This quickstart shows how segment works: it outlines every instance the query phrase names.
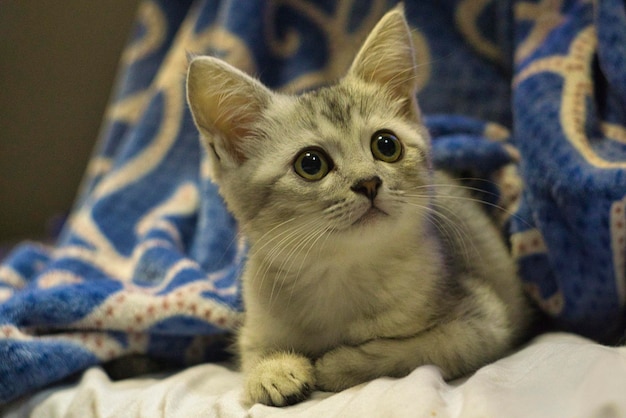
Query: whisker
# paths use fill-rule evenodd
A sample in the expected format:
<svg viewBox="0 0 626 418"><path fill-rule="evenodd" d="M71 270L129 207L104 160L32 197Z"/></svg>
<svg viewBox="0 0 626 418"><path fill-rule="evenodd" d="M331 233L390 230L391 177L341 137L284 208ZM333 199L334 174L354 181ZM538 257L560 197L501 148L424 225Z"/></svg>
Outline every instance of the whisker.
<svg viewBox="0 0 626 418"><path fill-rule="evenodd" d="M421 185L408 189L409 190L431 189L440 187L443 188L449 188L466 190L470 192L474 192L492 196L493 197L499 198L500 194L486 190L482 189L478 187L469 186L461 184L447 183L432 183L425 185ZM488 183L497 186L497 183L485 180ZM473 180L475 179L469 178L462 178L461 180Z"/></svg>
<svg viewBox="0 0 626 418"><path fill-rule="evenodd" d="M274 263L273 261L293 242L298 239L298 234L307 228L313 221L309 221L299 225L294 228L288 228L278 233L273 237L262 245L262 249L272 242L278 240L267 253L266 253L262 263L264 265L259 286L261 289L270 269ZM258 278L259 270L253 279L255 280ZM283 226L288 222L284 222L279 226ZM259 249L257 253L261 250Z"/></svg>
<svg viewBox="0 0 626 418"><path fill-rule="evenodd" d="M315 238L309 247L302 260L296 274L296 281L299 277L305 264L309 257L311 250L316 246L318 242L322 237L326 236L325 243L330 235L330 229L327 225L326 227L320 229ZM296 287L294 282L294 286L291 287L291 291L288 299L287 304L289 306L291 302L293 295L295 287ZM318 247L320 251L321 251L321 247Z"/></svg>
<svg viewBox="0 0 626 418"><path fill-rule="evenodd" d="M435 202L430 202L426 205L414 203L408 200L406 204L422 209L430 222L434 225L441 234L447 238L450 243L460 246L459 250L462 254L466 262L470 262L472 253L478 257L480 254L466 228L462 228L463 221L455 212L443 205L438 204Z"/></svg>
<svg viewBox="0 0 626 418"><path fill-rule="evenodd" d="M264 256L262 263L262 271L257 271L254 280L258 279L259 273L261 273L259 286L261 289L271 269L277 269L279 274L293 250L292 245L301 239L299 235L319 222L318 218L313 218L292 227L290 226L281 231L264 243L262 247L267 247L272 241L274 243ZM276 283L276 277L272 283L272 288L270 298L270 305L272 304ZM276 268L276 260L283 255L287 251L289 251L280 265ZM287 222L283 222L280 226L285 226Z"/></svg>
<svg viewBox="0 0 626 418"><path fill-rule="evenodd" d="M273 232L277 229L299 218L297 217L293 217L279 223L263 234L258 240L260 242L261 240L262 242L265 237ZM279 236L281 235L279 234L278 234L271 239L267 241L257 249L257 252L259 252L268 245Z"/></svg>
<svg viewBox="0 0 626 418"><path fill-rule="evenodd" d="M315 233L307 236L298 242L295 246L291 248L289 252L278 268L279 276L274 279L270 296L270 308L276 288L276 286L279 282L278 292L281 292L288 274L290 273L295 262L295 258L307 247L309 243L317 237L320 233L318 226L323 224L323 221L318 218L315 222L308 223L306 228L311 228L315 230ZM297 279L299 276L303 262L302 262L299 270L295 277ZM315 228L311 227L315 226Z"/></svg>
<svg viewBox="0 0 626 418"><path fill-rule="evenodd" d="M452 199L467 201L477 203L500 211L509 217L513 218L521 222L526 226L530 228L534 226L520 216L504 207L498 204L470 196L455 195L449 194L444 194L438 189L436 193L437 198ZM445 189L446 187L480 192L485 194L489 194L495 196L499 196L495 193L486 192L481 189L461 185L447 184L435 184L434 187L440 186ZM413 194L405 193L404 196L409 197L420 197L427 198L428 196L424 194ZM417 190L428 186L419 186L411 190Z"/></svg>

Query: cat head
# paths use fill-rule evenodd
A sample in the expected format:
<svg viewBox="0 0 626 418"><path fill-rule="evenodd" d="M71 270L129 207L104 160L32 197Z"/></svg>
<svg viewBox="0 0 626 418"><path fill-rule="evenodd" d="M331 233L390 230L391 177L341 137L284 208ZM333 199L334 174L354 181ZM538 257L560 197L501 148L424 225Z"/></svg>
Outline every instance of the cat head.
<svg viewBox="0 0 626 418"><path fill-rule="evenodd" d="M396 8L386 14L375 27L358 53L346 75L334 85L298 95L287 95L274 92L255 79L216 58L198 56L190 64L187 82L188 102L210 159L212 180L219 185L222 196L246 233L254 239L283 226L306 235L307 230L338 231L361 231L384 225L388 228L406 218L411 210L427 203L407 200L406 194L418 188L426 190L430 179L429 138L421 122L416 99L416 66L410 31L401 8Z"/></svg>

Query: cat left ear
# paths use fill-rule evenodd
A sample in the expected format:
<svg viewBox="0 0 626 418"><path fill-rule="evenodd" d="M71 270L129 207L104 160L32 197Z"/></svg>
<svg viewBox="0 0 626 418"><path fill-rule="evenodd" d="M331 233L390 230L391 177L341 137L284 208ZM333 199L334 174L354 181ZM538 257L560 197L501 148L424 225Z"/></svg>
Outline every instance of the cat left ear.
<svg viewBox="0 0 626 418"><path fill-rule="evenodd" d="M403 5L401 4L383 16L368 37L358 53L348 73L368 83L376 83L387 89L395 98L404 100L409 97L414 97L417 89L416 70L416 65L411 32L405 17Z"/></svg>
<svg viewBox="0 0 626 418"><path fill-rule="evenodd" d="M212 57L199 57L192 60L189 66L187 81L187 98L195 123L201 134L208 151L216 154L217 161L234 165L240 164L246 159L241 146L242 141L248 138L253 131L255 122L259 120L264 109L268 106L271 99L271 92L261 83L243 72L220 60Z"/></svg>

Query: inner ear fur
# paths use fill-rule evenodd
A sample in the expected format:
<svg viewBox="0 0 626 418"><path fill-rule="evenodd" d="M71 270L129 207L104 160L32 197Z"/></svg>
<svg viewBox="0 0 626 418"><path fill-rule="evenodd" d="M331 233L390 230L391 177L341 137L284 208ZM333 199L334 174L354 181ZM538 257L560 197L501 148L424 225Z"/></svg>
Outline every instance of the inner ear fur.
<svg viewBox="0 0 626 418"><path fill-rule="evenodd" d="M417 109L415 95L417 91L416 64L411 32L406 20L403 6L399 5L387 13L374 28L357 54L347 75L349 75L367 83L377 84L386 89L397 100L406 101L407 106Z"/></svg>
<svg viewBox="0 0 626 418"><path fill-rule="evenodd" d="M237 162L241 162L246 159L241 150L241 143L250 137L255 125L270 102L272 93L260 82L225 62L212 57L199 57L193 59L189 66L187 78L187 98L192 114L195 123L201 133L206 146L212 148L220 158L225 156L219 154L222 149Z"/></svg>

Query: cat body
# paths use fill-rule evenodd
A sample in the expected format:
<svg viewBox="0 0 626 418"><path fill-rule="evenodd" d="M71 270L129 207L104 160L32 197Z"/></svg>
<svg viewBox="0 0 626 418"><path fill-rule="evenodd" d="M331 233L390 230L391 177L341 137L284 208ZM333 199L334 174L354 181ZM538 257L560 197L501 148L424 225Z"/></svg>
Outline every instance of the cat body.
<svg viewBox="0 0 626 418"><path fill-rule="evenodd" d="M246 378L245 401L282 406L304 399L313 388L336 391L382 376L404 376L420 365L431 364L440 367L445 378L459 377L504 354L521 334L526 322L526 305L512 260L494 224L459 184L445 174L431 169L429 138L416 105L415 65L410 32L401 9L395 8L382 19L370 35L344 78L334 85L299 95L273 93L259 82L216 58L200 57L191 61L188 78L188 100L211 161L212 177L251 246L242 280L245 320L238 336L238 349Z"/></svg>

